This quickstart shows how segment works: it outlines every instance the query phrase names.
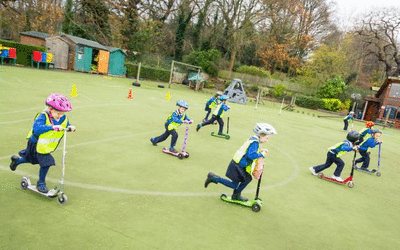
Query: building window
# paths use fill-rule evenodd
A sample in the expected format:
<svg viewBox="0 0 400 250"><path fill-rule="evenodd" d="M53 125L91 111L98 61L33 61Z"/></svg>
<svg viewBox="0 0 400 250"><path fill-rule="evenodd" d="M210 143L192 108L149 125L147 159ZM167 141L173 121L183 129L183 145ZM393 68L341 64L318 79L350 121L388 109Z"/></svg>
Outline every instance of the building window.
<svg viewBox="0 0 400 250"><path fill-rule="evenodd" d="M400 98L400 84L392 84L391 87L389 94L389 97L398 98Z"/></svg>
<svg viewBox="0 0 400 250"><path fill-rule="evenodd" d="M389 117L387 118L391 119L395 119L396 114L397 110L397 107L393 106L386 106L385 109L384 113L384 117L385 119L389 110Z"/></svg>
<svg viewBox="0 0 400 250"><path fill-rule="evenodd" d="M77 46L77 53L82 54L84 54L84 46L78 45Z"/></svg>

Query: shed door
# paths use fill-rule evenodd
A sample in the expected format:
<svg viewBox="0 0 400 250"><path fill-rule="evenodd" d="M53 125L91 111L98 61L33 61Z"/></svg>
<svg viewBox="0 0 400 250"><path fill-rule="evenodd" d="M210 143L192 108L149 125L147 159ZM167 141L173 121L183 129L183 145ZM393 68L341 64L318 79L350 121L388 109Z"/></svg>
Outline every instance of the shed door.
<svg viewBox="0 0 400 250"><path fill-rule="evenodd" d="M83 46L81 45L77 45L76 56L75 70L80 71L89 72L91 67L92 55L92 48Z"/></svg>
<svg viewBox="0 0 400 250"><path fill-rule="evenodd" d="M125 72L124 60L125 56L123 53L118 50L113 52L110 55L109 70L109 74L114 75L123 75Z"/></svg>
<svg viewBox="0 0 400 250"><path fill-rule="evenodd" d="M100 73L106 73L108 72L109 58L110 53L107 51L100 50L99 53L98 71Z"/></svg>

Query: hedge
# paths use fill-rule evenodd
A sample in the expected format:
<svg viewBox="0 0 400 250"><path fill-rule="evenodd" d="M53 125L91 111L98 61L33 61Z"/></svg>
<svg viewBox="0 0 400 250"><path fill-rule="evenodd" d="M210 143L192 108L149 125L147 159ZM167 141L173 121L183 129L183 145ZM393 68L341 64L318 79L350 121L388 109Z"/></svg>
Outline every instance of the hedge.
<svg viewBox="0 0 400 250"><path fill-rule="evenodd" d="M300 95L301 96L296 96L296 99L295 104L301 107L313 109L323 109L325 104L323 100L319 98L315 97L308 96L304 96Z"/></svg>
<svg viewBox="0 0 400 250"><path fill-rule="evenodd" d="M31 60L33 52L33 51L37 51L46 52L46 48L37 46L29 45L11 41L1 40L0 38L0 44L1 44L6 47L16 48L17 61L15 62L18 64L29 66L31 65Z"/></svg>
<svg viewBox="0 0 400 250"><path fill-rule="evenodd" d="M154 68L145 66L141 66L140 74L140 78L144 78L152 80L167 82L169 82L170 75L170 71L158 68ZM126 62L125 65L127 70L126 73L127 77L137 77L138 65L130 62Z"/></svg>

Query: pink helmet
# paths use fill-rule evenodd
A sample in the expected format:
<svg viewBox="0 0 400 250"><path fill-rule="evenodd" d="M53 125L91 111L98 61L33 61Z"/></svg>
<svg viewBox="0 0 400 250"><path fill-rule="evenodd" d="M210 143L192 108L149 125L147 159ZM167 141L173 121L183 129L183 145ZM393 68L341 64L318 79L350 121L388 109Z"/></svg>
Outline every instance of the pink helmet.
<svg viewBox="0 0 400 250"><path fill-rule="evenodd" d="M64 112L68 112L72 110L72 107L70 102L64 95L56 93L52 93L54 94L50 94L48 98L46 100L46 105L53 108L58 111Z"/></svg>

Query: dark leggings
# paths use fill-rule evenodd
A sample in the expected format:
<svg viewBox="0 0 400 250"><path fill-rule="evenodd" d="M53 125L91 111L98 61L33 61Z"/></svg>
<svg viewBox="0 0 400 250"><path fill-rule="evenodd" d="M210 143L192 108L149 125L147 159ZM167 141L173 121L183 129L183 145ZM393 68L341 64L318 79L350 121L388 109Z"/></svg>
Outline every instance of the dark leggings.
<svg viewBox="0 0 400 250"><path fill-rule="evenodd" d="M222 184L227 187L232 188L237 193L241 193L244 188L252 181L252 176L246 172L244 168L241 167L236 163L232 160L229 165L226 173L227 177L231 179L231 180L219 177L216 180L217 182Z"/></svg>
<svg viewBox="0 0 400 250"><path fill-rule="evenodd" d="M169 130L168 129L168 125L166 122L165 126L166 130L163 134L159 136L154 138L154 142L156 143L161 142L165 140L170 136L168 135L172 135L172 137L170 147L174 147L178 138L178 134L175 129Z"/></svg>
<svg viewBox="0 0 400 250"><path fill-rule="evenodd" d="M346 120L344 120L344 126L343 130L347 130L348 128L348 121Z"/></svg>
<svg viewBox="0 0 400 250"><path fill-rule="evenodd" d="M208 120L208 118L212 110L211 107L210 109L206 103L205 111L207 111L206 115L204 119L204 120Z"/></svg>
<svg viewBox="0 0 400 250"><path fill-rule="evenodd" d="M362 166L360 167L364 168L368 168L369 167L370 157L367 151L360 149L359 148L359 152L362 157L356 160L355 162L356 164L359 163L363 162Z"/></svg>
<svg viewBox="0 0 400 250"><path fill-rule="evenodd" d="M329 168L334 162L337 166L337 167L334 173L335 176L340 177L340 176L345 164L344 164L343 160L337 157L336 154L333 154L329 152L327 154L327 158L325 164L322 164L314 167L316 173L320 172L327 168Z"/></svg>
<svg viewBox="0 0 400 250"><path fill-rule="evenodd" d="M213 115L212 114L212 118L201 124L202 127L210 124L213 124L216 119L219 124L219 132L217 133L222 134L223 130L224 123L221 117Z"/></svg>

